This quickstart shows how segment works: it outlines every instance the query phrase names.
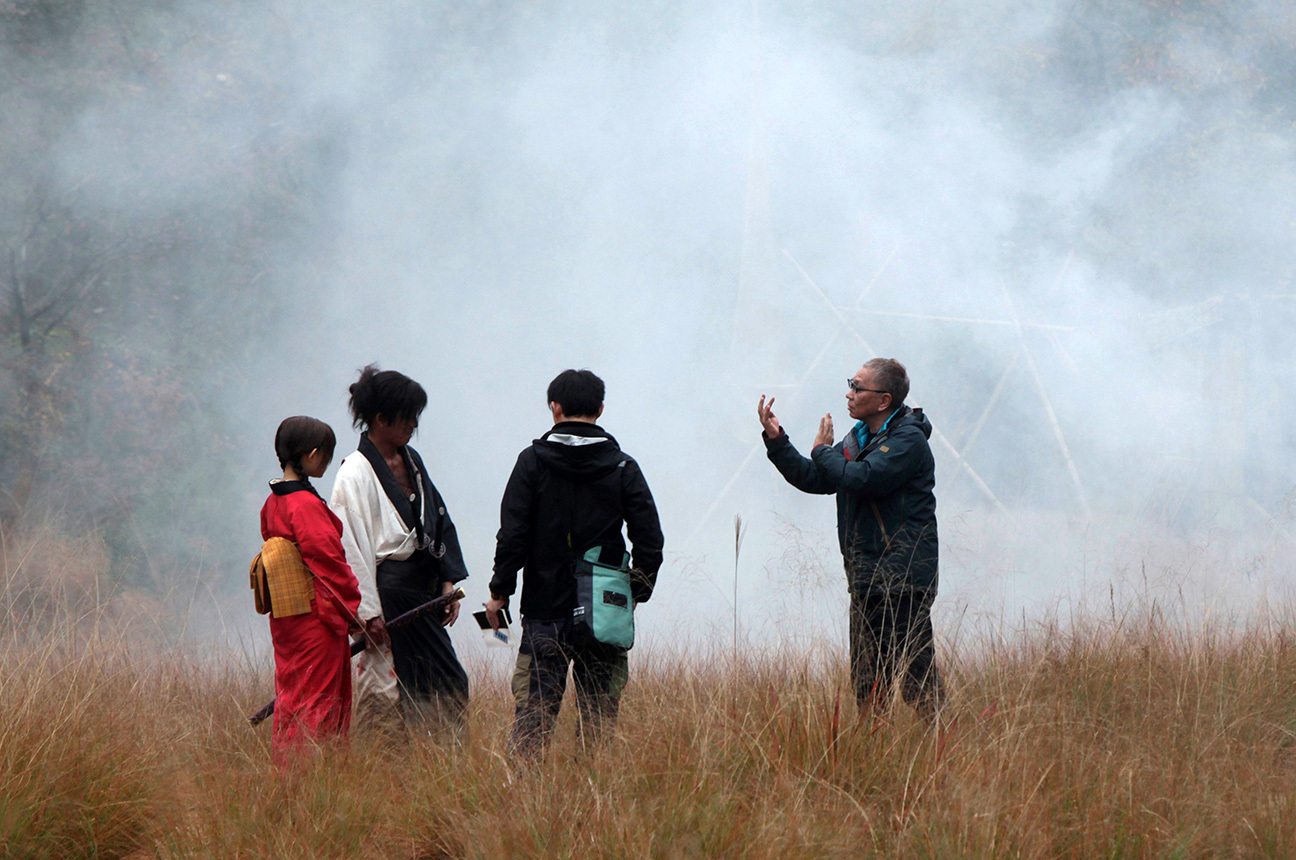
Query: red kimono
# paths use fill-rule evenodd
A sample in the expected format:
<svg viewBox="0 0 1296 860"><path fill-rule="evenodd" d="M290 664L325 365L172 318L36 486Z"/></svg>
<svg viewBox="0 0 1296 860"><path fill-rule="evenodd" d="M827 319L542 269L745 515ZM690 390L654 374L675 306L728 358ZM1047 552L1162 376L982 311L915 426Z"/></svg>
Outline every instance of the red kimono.
<svg viewBox="0 0 1296 860"><path fill-rule="evenodd" d="M279 481L271 483L272 492L261 510L262 538L283 537L296 543L306 566L312 572L315 592L310 614L269 619L274 650L276 702L271 746L275 760L284 765L291 747L304 741L345 735L349 729L351 705L350 645L347 633L349 619L354 618L361 600L357 581L345 558L341 542L342 524L307 482Z"/></svg>

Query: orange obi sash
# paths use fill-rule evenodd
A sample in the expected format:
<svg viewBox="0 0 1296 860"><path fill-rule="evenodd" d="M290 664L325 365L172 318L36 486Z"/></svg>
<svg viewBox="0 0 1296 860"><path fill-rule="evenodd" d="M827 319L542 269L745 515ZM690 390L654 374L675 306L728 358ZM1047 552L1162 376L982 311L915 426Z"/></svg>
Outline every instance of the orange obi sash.
<svg viewBox="0 0 1296 860"><path fill-rule="evenodd" d="M297 545L285 537L273 537L263 543L262 550L253 560L250 566L250 585L254 593L256 611L260 614L270 614L277 618L311 613L311 602L314 597L313 577L303 561Z"/></svg>

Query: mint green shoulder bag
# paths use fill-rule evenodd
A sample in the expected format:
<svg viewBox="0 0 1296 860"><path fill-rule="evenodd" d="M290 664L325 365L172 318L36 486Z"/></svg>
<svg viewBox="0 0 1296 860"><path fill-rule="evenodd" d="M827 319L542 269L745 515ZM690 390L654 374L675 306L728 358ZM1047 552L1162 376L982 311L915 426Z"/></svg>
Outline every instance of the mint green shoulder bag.
<svg viewBox="0 0 1296 860"><path fill-rule="evenodd" d="M573 620L578 629L583 628L595 641L622 649L630 649L634 643L634 603L630 586L629 554L623 554L619 568L600 562L601 548L596 546L586 551L582 557L576 560L575 569L577 604L573 612Z"/></svg>

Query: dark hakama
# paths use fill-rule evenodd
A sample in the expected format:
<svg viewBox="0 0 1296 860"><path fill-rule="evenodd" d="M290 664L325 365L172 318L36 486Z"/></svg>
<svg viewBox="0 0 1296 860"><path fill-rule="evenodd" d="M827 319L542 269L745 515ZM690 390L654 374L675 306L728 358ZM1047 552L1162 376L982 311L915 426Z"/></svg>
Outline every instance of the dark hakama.
<svg viewBox="0 0 1296 860"><path fill-rule="evenodd" d="M384 618L391 619L443 594L448 584L459 582L468 575L455 527L418 451L408 446L400 449L413 490L408 496L368 435L362 433L357 456L344 459L332 497L333 508L346 518L349 550L356 570L373 569L374 587ZM366 649L359 662L361 695L387 687L407 726L431 729L439 725L459 730L463 727L469 693L469 679L457 656L443 618L425 617L389 633L391 647ZM365 674L381 672L388 664L394 672L394 684L385 685L382 677ZM359 710L366 713L370 708L362 702Z"/></svg>

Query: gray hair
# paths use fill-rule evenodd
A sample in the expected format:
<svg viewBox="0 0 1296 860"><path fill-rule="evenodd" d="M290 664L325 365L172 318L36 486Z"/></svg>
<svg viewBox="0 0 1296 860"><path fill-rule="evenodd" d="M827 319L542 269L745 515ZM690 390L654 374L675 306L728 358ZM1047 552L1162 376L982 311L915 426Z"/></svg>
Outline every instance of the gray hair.
<svg viewBox="0 0 1296 860"><path fill-rule="evenodd" d="M873 358L862 366L871 372L873 384L881 390L891 395L893 407L902 405L909 392L910 384L906 369L898 360L890 358Z"/></svg>

